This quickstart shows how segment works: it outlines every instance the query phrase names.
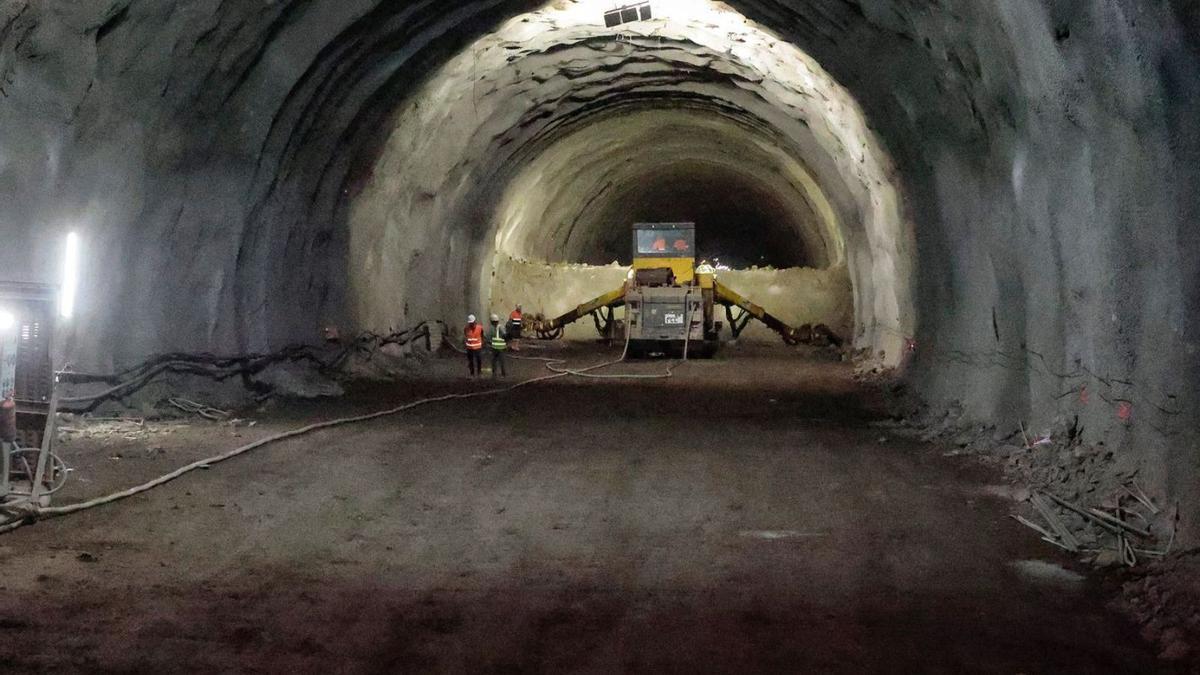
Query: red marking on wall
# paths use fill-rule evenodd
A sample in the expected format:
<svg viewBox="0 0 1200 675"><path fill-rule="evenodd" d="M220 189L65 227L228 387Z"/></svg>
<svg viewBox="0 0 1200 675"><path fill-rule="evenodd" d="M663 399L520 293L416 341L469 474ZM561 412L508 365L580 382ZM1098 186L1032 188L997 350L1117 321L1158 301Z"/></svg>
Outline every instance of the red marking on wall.
<svg viewBox="0 0 1200 675"><path fill-rule="evenodd" d="M1132 403L1125 401L1120 401L1117 406L1117 418L1123 422L1127 423L1131 420L1133 406Z"/></svg>
<svg viewBox="0 0 1200 675"><path fill-rule="evenodd" d="M1085 405L1089 403L1090 397L1089 391L1085 385L1080 391L1079 396L1080 403Z"/></svg>

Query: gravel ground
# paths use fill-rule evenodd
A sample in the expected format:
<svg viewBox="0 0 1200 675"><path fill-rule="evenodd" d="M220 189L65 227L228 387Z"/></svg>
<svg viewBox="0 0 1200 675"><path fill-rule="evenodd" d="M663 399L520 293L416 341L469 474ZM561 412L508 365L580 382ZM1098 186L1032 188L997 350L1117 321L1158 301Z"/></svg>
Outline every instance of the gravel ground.
<svg viewBox="0 0 1200 675"><path fill-rule="evenodd" d="M1007 517L1011 507L994 469L877 427L881 400L872 387L854 382L850 368L813 352L743 347L681 367L669 381L556 380L490 398L434 404L405 414L273 445L117 504L34 525L0 538L0 665L4 672L769 672L1079 673L1168 672L1134 626L1104 604L1111 591ZM76 471L59 504L129 486L192 460L304 423L382 408L432 394L494 387L462 377L459 359L444 359L400 383L353 386L344 398L239 412L240 423L154 422L87 428L71 434L62 451ZM579 365L602 361L612 352L571 347L562 353ZM515 363L510 383L545 372L538 362ZM666 363L621 364L607 372L655 373Z"/></svg>

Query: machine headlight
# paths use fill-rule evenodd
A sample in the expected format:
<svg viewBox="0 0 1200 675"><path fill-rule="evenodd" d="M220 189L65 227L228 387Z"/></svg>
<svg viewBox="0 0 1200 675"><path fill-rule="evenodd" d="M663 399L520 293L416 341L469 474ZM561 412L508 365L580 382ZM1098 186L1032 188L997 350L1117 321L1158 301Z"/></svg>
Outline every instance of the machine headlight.
<svg viewBox="0 0 1200 675"><path fill-rule="evenodd" d="M17 320L15 315L8 311L0 310L0 332L7 332L11 330L16 326Z"/></svg>

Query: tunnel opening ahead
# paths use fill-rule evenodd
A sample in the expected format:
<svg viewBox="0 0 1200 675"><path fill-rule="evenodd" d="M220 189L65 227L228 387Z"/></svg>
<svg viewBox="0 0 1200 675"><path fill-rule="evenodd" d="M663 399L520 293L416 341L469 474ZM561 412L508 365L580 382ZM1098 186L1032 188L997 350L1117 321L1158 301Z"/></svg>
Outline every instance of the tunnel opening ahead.
<svg viewBox="0 0 1200 675"><path fill-rule="evenodd" d="M595 217L598 222L612 224L593 250L584 252L578 262L600 266L617 260L622 266L632 263L628 227L636 222L690 222L696 225L696 256L717 265L738 269L754 267L790 268L816 266L800 233L811 225L799 221L813 215L810 209L802 213L793 212L784 201L752 177L706 162L696 162L655 169L648 175L632 179L621 188L613 187L614 195Z"/></svg>
<svg viewBox="0 0 1200 675"><path fill-rule="evenodd" d="M847 337L853 330L853 290L844 257L845 239L839 218L822 186L813 178L799 151L769 132L769 126L712 106L657 99L644 106L625 105L583 119L531 148L515 170L501 172L495 196L482 208L486 219L496 223L496 235L481 245L483 303L500 308L520 302L533 313L551 318L621 286L632 259L631 232L635 223L688 222L696 226L695 260L717 266L722 278L795 325L822 324ZM594 336L587 322L566 328L567 338L590 339ZM775 341L779 337L758 325L743 337Z"/></svg>

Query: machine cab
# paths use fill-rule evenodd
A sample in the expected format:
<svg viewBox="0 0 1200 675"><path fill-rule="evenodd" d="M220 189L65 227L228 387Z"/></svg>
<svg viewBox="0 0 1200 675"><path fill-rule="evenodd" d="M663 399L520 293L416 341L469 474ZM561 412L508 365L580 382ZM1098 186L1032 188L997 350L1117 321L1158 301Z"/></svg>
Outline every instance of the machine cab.
<svg viewBox="0 0 1200 675"><path fill-rule="evenodd" d="M633 273L638 280L638 285L671 286L691 285L694 279L695 267L695 249L696 239L694 223L638 223L633 226Z"/></svg>

